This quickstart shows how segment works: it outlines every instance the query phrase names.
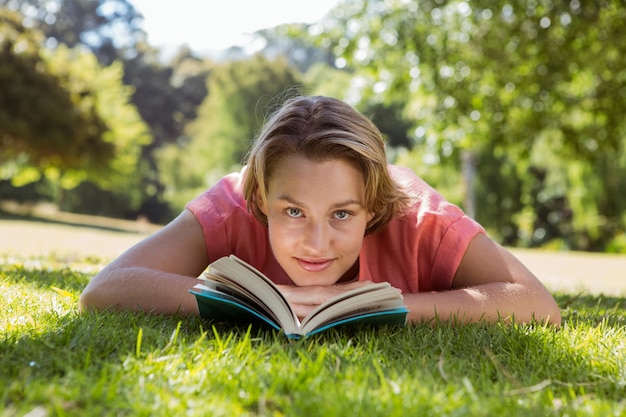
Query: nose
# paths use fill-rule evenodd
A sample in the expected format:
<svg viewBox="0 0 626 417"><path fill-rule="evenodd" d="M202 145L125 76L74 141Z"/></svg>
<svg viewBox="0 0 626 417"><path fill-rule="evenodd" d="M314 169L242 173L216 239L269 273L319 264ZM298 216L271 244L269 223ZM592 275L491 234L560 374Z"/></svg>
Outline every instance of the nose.
<svg viewBox="0 0 626 417"><path fill-rule="evenodd" d="M309 221L304 232L303 243L306 250L312 255L322 255L328 247L330 243L330 232L328 222L318 221Z"/></svg>

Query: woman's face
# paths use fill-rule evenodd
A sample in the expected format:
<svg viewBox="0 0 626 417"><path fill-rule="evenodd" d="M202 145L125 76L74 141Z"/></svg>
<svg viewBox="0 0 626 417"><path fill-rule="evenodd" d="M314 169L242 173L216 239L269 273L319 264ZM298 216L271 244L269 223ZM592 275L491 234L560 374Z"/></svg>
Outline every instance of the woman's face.
<svg viewBox="0 0 626 417"><path fill-rule="evenodd" d="M270 244L274 255L281 266L297 286L324 285L334 285L357 261L362 244L367 224L372 217L364 206L364 180L362 174L348 162L340 159L333 159L322 162L314 162L303 157L293 156L280 161L269 179L267 193L267 206L261 209L267 215Z"/></svg>

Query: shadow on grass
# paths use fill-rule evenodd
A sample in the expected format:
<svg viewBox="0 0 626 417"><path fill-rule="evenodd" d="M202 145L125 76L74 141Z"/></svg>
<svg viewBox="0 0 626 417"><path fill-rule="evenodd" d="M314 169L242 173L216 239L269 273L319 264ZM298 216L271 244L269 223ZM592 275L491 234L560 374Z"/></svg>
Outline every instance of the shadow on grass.
<svg viewBox="0 0 626 417"><path fill-rule="evenodd" d="M92 273L83 272L73 269L69 266L61 267L56 267L44 266L49 262L36 262L30 265L27 260L26 263L15 262L7 263L0 263L0 279L10 284L26 284L35 289L48 289L51 287L56 287L74 293L80 293L84 288L92 277ZM55 260L50 262L59 262Z"/></svg>
<svg viewBox="0 0 626 417"><path fill-rule="evenodd" d="M234 326L223 323L212 324L196 317L170 315L165 316L146 313L106 312L72 313L61 316L54 312L39 314L35 320L39 323L46 323L44 332L7 332L0 339L0 380L9 381L15 378L45 380L61 377L73 372L80 372L98 379L103 369L109 367L119 368L127 358L147 359L152 360L160 355L179 354L187 349L196 348L200 341L208 350L215 344L222 346L235 344L251 335L252 339L261 340L271 344L283 337L276 332L265 329L252 330L244 326ZM222 336L222 341L214 342Z"/></svg>
<svg viewBox="0 0 626 417"><path fill-rule="evenodd" d="M64 226L103 231L128 234L129 233L141 233L145 234L145 232L138 230L140 226L131 226L129 221L101 218L96 219L95 217L89 216L75 215L64 213L54 217L46 217L24 214L12 213L0 210L0 221L4 220L11 221L21 221L32 222L34 225L39 224L46 224ZM155 226L148 226L149 231L157 230ZM127 222L129 222L129 225L121 225Z"/></svg>
<svg viewBox="0 0 626 417"><path fill-rule="evenodd" d="M570 340L578 337L576 331L567 333L543 326L513 326L478 324L463 326L442 325L434 327L424 325L396 328L333 329L306 339L291 342L275 331L232 326L226 323L212 323L193 317L160 316L137 313L98 313L78 314L71 312L62 317L51 311L41 315L40 321L47 324L43 331L17 335L4 335L0 340L0 380L11 381L11 386L0 392L4 405L18 404L25 398L33 402L26 391L32 386L44 387L51 382L60 390L65 386L77 385L90 392L80 394L81 407L88 409L90 401L103 403L101 391L119 393L134 392L141 379L152 377L164 380L174 376L162 370L152 375L154 362L188 356L191 363L209 350L224 369L212 371L236 382L248 354L255 358L247 365L269 380L277 379L276 372L289 370L294 376L283 376L284 392L288 396L296 381L316 382L316 373L325 379L333 376L340 387L343 382L359 385L360 381L350 379L354 374L372 378L371 387L385 386L386 377L408 388L418 383L433 389L464 392L470 385L473 395L488 398L532 394L528 388L544 382L556 396L587 395L620 402L622 388L614 363L621 359L604 351L598 356L596 349L605 342L594 337L589 340L590 346L571 344ZM592 325L600 321L602 308L615 311L614 300L596 300L594 306L601 306L598 314L576 319L582 336L598 333ZM325 399L313 386L308 394L315 400ZM248 350L242 348L242 340L254 340ZM591 305L593 300L583 300L580 305ZM188 369L182 368L174 371L183 375Z"/></svg>
<svg viewBox="0 0 626 417"><path fill-rule="evenodd" d="M333 329L300 341L290 341L276 331L254 328L250 333L255 341L253 349L262 350L261 358L250 364L270 380L286 369L295 372L293 378L284 377L285 396L289 394L294 379L307 377L313 366L320 366L319 374L327 380L329 375L347 383L359 384L345 376L357 369L371 369L366 375L381 376L381 385L386 378L411 386L415 383L463 392L469 386L484 398L533 393L528 387L549 386L558 395L586 395L620 402L623 389L623 376L616 363L624 358L623 350L618 352L616 345L621 342L616 336L602 337L612 332L622 336L626 325L625 298L604 296L556 294L556 299L562 310L564 327L560 330L537 325L513 326L479 324L464 326L442 324L434 327L423 325L400 328ZM230 366L221 373L236 380L242 365L235 354L248 334L248 327L209 322L193 317L160 316L137 313L57 313L52 305L46 304L33 313L31 331L0 333L0 381L11 381L10 386L0 390L0 406L18 404L30 394L26 392L32 385L45 386L53 380L60 391L66 386L81 386L85 389L92 384L102 384L102 390L120 393L137 384L138 378L149 377L150 368L143 363L161 357L190 355L190 360L210 350L226 358L221 365ZM0 280L41 290L57 287L75 294L80 293L92 275L70 268L45 267L49 263L44 260L37 266L16 263L0 266ZM102 395L97 387L80 397L85 402L94 401ZM139 361L142 366L128 377L124 366L127 361ZM324 400L312 390L309 395L315 400ZM166 379L171 376L161 372L154 377ZM179 335L175 344L171 342L175 332ZM285 361L296 363L293 367L285 365ZM10 320L22 318L19 312Z"/></svg>
<svg viewBox="0 0 626 417"><path fill-rule="evenodd" d="M179 330L193 338L199 337L202 332L200 324L197 320L172 316L168 317L133 313L105 313L86 314L70 313L63 317L50 313L39 316L38 321L49 323L49 330L38 334L20 335L5 335L0 341L0 378L5 381L23 377L42 379L60 377L70 372L78 371L96 375L106 366L119 366L125 358L136 353L139 329L141 329L141 341L144 350L157 350L167 345L173 331L177 330L178 323L182 324Z"/></svg>

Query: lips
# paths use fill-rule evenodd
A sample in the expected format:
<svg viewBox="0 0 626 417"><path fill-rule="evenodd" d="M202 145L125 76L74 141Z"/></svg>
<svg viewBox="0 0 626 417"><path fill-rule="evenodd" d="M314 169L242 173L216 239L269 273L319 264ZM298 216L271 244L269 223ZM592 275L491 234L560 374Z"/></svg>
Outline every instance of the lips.
<svg viewBox="0 0 626 417"><path fill-rule="evenodd" d="M297 263L299 264L301 268L308 272L320 272L328 268L333 263L332 259L310 259L296 258Z"/></svg>

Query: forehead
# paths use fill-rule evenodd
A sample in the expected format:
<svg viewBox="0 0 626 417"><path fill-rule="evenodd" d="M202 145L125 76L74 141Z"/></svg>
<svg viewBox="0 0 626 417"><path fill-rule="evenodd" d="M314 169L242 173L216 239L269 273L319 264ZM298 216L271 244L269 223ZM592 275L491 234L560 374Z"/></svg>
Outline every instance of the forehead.
<svg viewBox="0 0 626 417"><path fill-rule="evenodd" d="M363 175L354 165L343 159L334 158L321 161L316 161L300 156L290 156L280 160L276 165L268 180L268 197L273 198L286 197L293 198L326 199L329 197L338 198L342 195L341 200L353 199L362 202L365 188Z"/></svg>

